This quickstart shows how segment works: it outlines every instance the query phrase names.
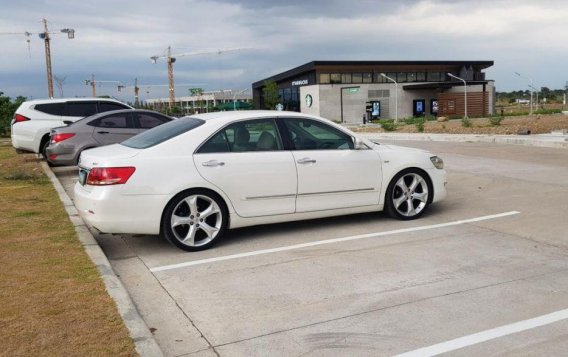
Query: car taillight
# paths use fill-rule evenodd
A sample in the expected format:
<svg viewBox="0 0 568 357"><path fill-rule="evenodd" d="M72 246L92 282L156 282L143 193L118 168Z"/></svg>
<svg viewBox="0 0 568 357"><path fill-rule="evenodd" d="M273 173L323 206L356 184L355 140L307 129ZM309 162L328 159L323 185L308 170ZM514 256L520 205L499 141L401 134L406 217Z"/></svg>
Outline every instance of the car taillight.
<svg viewBox="0 0 568 357"><path fill-rule="evenodd" d="M76 135L74 134L76 133L57 133L51 137L51 143L54 144L68 139Z"/></svg>
<svg viewBox="0 0 568 357"><path fill-rule="evenodd" d="M131 176L135 171L135 167L112 167L108 168L94 168L90 170L85 184L96 186L122 184L126 183Z"/></svg>
<svg viewBox="0 0 568 357"><path fill-rule="evenodd" d="M29 118L19 114L15 114L13 118L13 124L21 122L28 121L31 119Z"/></svg>

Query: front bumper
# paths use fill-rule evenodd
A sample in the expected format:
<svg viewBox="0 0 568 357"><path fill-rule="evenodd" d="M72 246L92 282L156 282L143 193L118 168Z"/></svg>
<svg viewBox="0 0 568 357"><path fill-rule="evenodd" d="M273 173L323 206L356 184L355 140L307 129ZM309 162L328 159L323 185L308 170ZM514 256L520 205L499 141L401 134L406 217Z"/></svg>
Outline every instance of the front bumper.
<svg viewBox="0 0 568 357"><path fill-rule="evenodd" d="M430 177L431 178L434 192L434 197L433 195L432 203L440 201L447 197L447 192L446 188L447 182L447 175L445 169L434 169L436 168L427 170L427 172Z"/></svg>

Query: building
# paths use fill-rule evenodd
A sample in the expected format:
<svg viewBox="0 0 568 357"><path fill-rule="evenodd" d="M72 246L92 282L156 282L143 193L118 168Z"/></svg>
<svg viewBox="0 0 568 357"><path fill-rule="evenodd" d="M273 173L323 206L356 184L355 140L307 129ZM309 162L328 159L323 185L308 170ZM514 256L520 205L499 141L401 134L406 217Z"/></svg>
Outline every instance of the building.
<svg viewBox="0 0 568 357"><path fill-rule="evenodd" d="M280 100L285 110L297 111L320 116L333 120L348 123L362 122L363 118L373 119L394 118L398 109L398 118L426 115L434 115L460 117L464 115L465 109L464 82L454 78L450 74L465 80L467 84L467 116L484 116L495 112L495 92L494 81L486 79L483 70L493 65L493 61L313 61L252 84L254 109L264 108L263 88L267 80L277 82Z"/></svg>
<svg viewBox="0 0 568 357"><path fill-rule="evenodd" d="M203 113L215 110L232 110L232 106L238 110L243 108L243 104L248 104L252 103L252 98L250 94L239 92L233 94L233 91L229 90L224 90L220 91L216 91L197 93L191 96L175 97L174 106L181 108L184 114ZM169 98L154 98L152 99L146 99L145 104L155 110L164 110L169 108Z"/></svg>

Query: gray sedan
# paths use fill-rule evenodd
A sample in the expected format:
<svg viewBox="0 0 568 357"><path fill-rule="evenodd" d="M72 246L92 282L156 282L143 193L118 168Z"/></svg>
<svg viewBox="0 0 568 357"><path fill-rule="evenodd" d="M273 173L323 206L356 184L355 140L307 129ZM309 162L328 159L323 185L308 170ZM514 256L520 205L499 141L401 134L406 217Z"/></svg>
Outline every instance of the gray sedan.
<svg viewBox="0 0 568 357"><path fill-rule="evenodd" d="M145 110L136 110L126 109L106 112L87 117L65 126L52 129L50 143L46 150L47 159L50 164L58 166L76 165L80 154L84 150L92 148L121 142L146 130L173 120L172 118L156 112Z"/></svg>

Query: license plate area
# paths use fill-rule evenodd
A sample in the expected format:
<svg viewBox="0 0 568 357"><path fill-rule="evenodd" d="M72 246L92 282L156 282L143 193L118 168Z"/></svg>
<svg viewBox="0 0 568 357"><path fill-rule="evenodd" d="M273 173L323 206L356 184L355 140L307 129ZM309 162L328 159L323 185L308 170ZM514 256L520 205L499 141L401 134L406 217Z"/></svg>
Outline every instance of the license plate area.
<svg viewBox="0 0 568 357"><path fill-rule="evenodd" d="M82 168L80 168L79 171L79 182L83 187L86 183L86 181L88 176L89 170Z"/></svg>

